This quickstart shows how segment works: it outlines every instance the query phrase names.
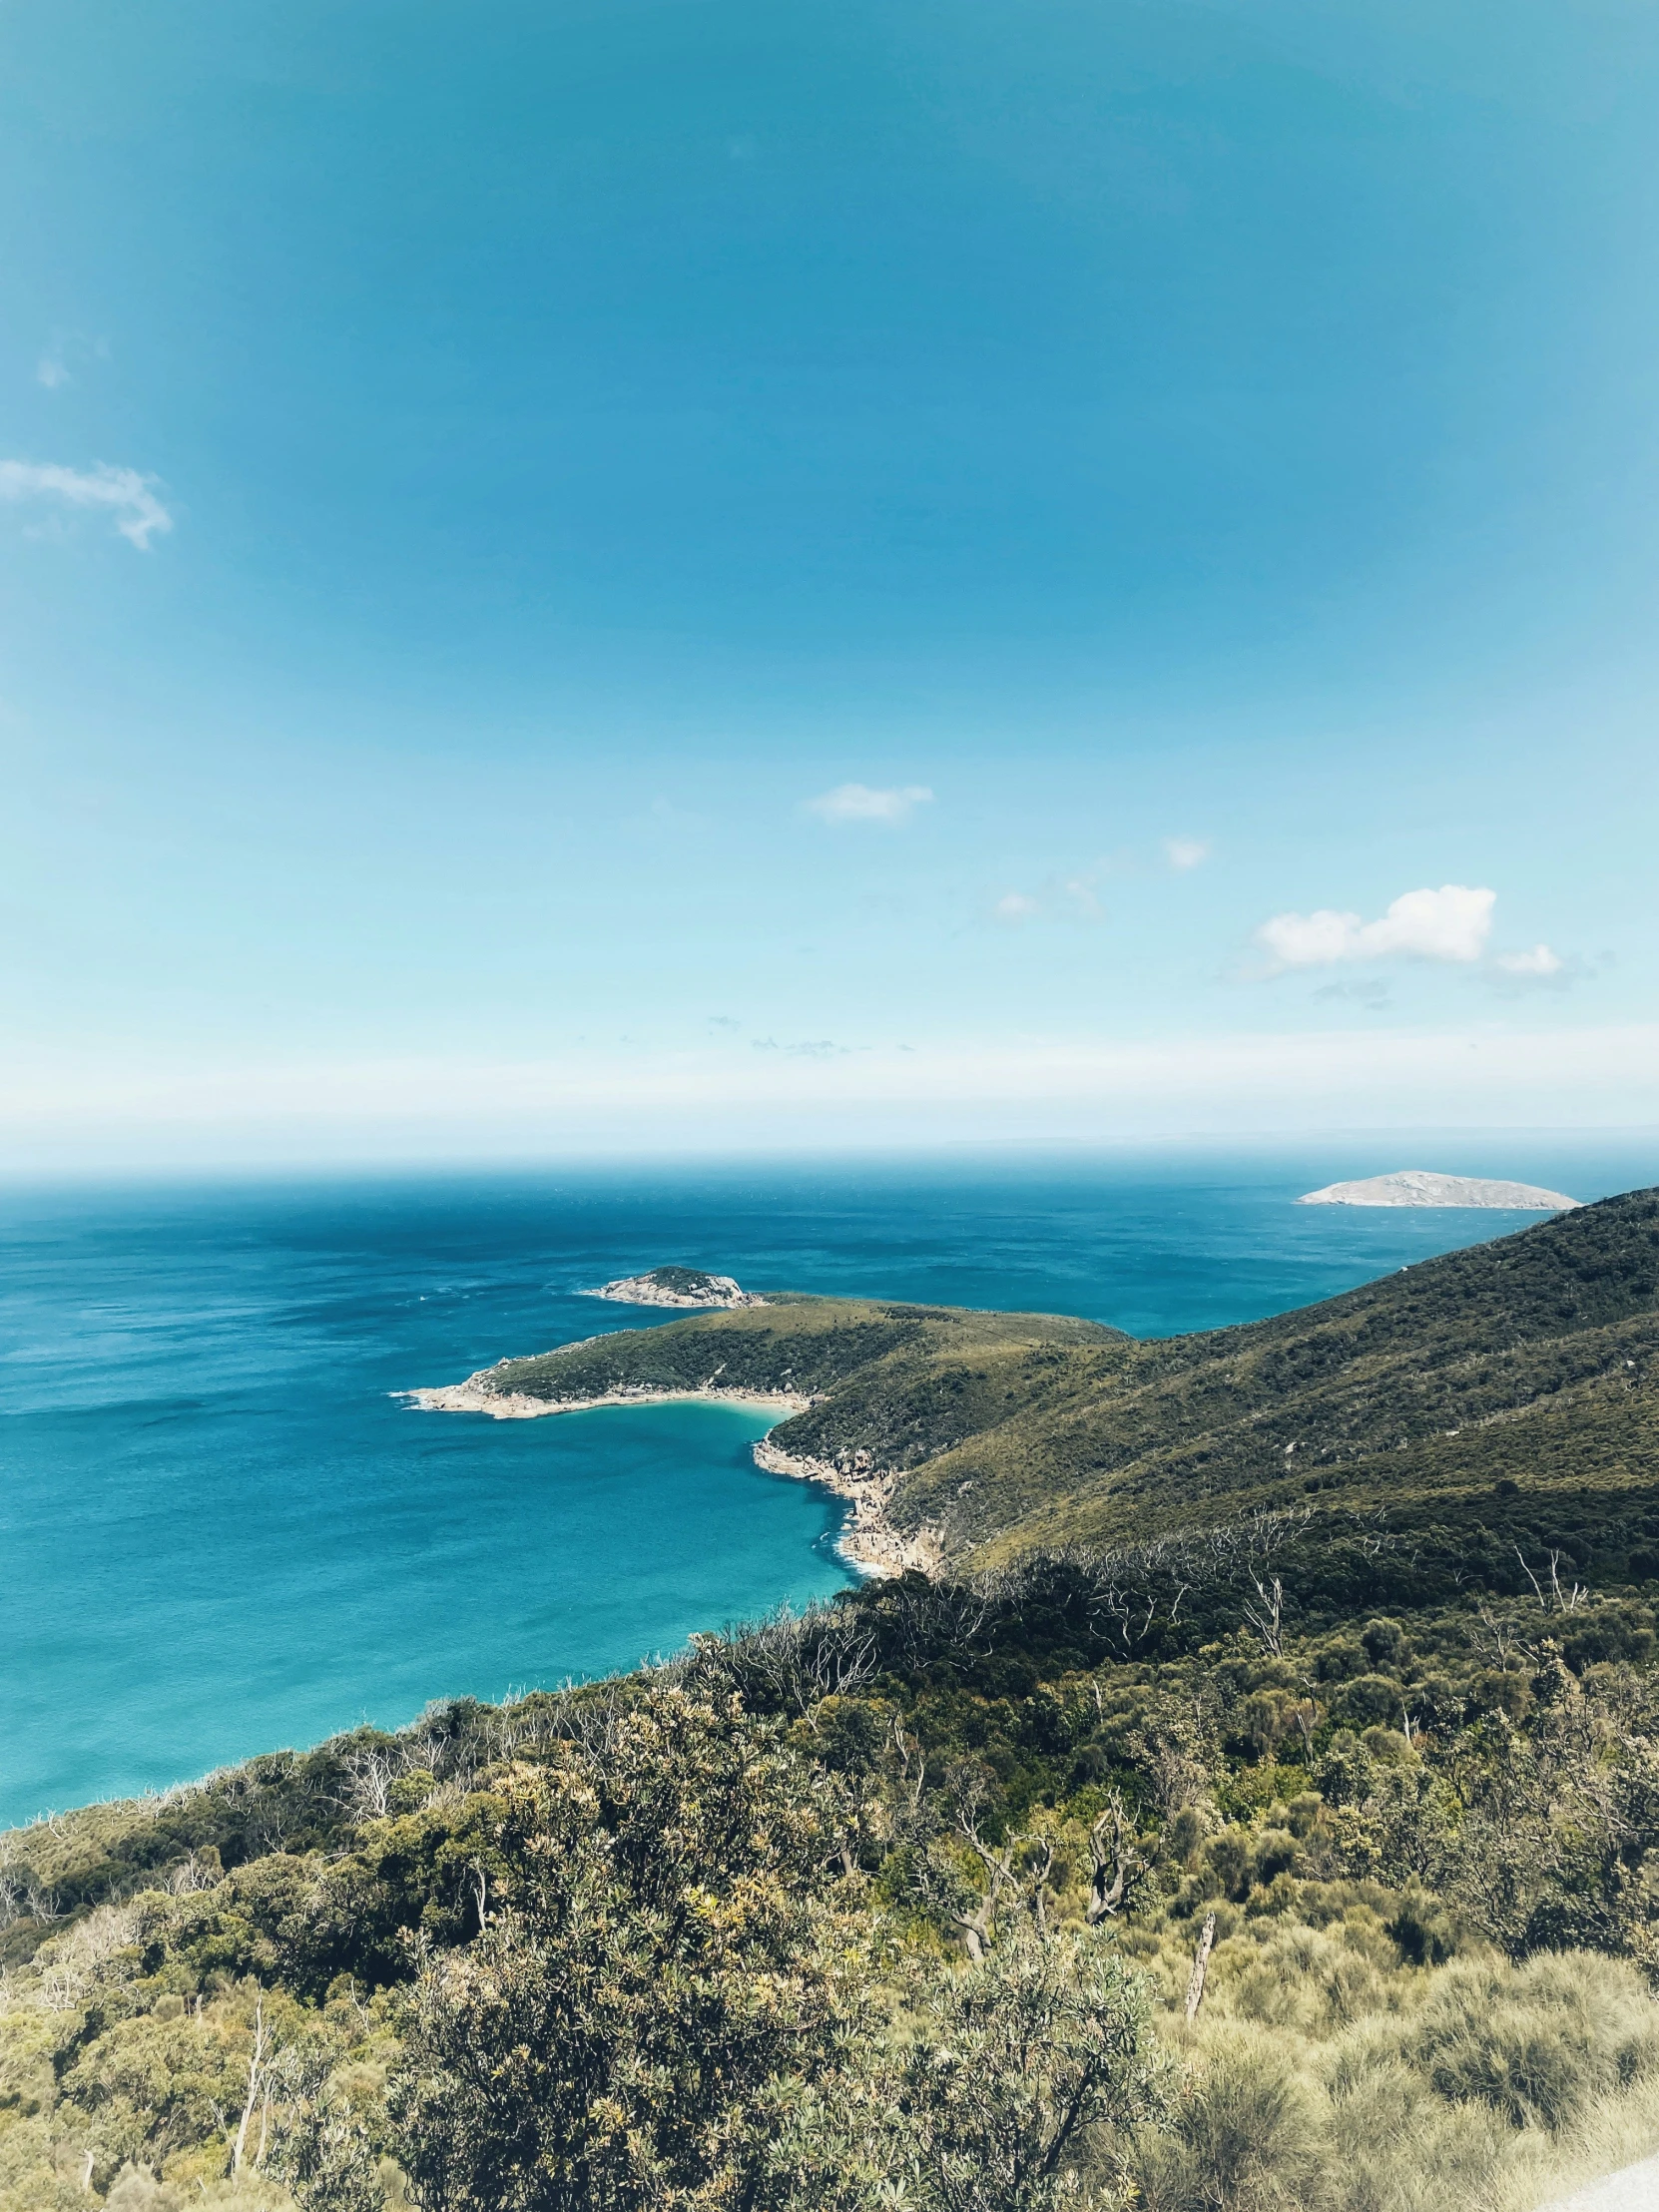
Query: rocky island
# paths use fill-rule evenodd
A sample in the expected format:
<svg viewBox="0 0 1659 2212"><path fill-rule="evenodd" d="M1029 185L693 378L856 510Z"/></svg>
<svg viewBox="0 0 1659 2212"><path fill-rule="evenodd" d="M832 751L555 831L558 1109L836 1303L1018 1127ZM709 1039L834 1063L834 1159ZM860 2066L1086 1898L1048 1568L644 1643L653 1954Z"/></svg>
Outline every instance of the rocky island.
<svg viewBox="0 0 1659 2212"><path fill-rule="evenodd" d="M1408 1169L1362 1180L1340 1182L1301 1196L1297 1205L1345 1205L1371 1207L1427 1207L1562 1212L1576 1208L1581 1203L1563 1194L1518 1182L1453 1176L1427 1171Z"/></svg>
<svg viewBox="0 0 1659 2212"><path fill-rule="evenodd" d="M614 1280L580 1295L626 1304L700 1311L734 1310L766 1303L756 1295L743 1290L733 1277L668 1264L636 1276Z"/></svg>

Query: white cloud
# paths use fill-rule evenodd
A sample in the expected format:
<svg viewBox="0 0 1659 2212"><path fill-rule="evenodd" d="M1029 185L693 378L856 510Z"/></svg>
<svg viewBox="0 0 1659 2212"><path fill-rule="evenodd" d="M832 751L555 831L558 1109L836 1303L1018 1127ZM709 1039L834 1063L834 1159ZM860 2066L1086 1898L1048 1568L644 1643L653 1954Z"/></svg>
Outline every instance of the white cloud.
<svg viewBox="0 0 1659 2212"><path fill-rule="evenodd" d="M1169 866L1179 872L1196 867L1209 857L1212 848L1209 841L1182 837L1164 839L1164 849Z"/></svg>
<svg viewBox="0 0 1659 2212"><path fill-rule="evenodd" d="M70 381L70 371L59 353L55 350L44 353L37 364L36 379L47 390L55 390Z"/></svg>
<svg viewBox="0 0 1659 2212"><path fill-rule="evenodd" d="M806 810L828 823L874 822L897 826L905 821L917 806L931 802L934 794L926 787L875 789L859 783L846 783L806 803Z"/></svg>
<svg viewBox="0 0 1659 2212"><path fill-rule="evenodd" d="M1545 943L1540 942L1529 950L1498 955L1494 963L1498 969L1511 976L1543 979L1559 975L1565 967L1566 962Z"/></svg>
<svg viewBox="0 0 1659 2212"><path fill-rule="evenodd" d="M1357 913L1321 908L1308 915L1291 912L1276 915L1257 930L1257 940L1272 954L1279 968L1330 964L1358 955L1361 918Z"/></svg>
<svg viewBox="0 0 1659 2212"><path fill-rule="evenodd" d="M1382 917L1367 922L1356 912L1322 908L1306 915L1292 912L1274 916L1257 930L1257 941L1272 955L1276 969L1330 965L1341 961L1399 957L1465 963L1480 959L1489 934L1496 894L1492 889L1449 884L1409 891L1392 900Z"/></svg>
<svg viewBox="0 0 1659 2212"><path fill-rule="evenodd" d="M72 506L108 509L114 516L116 529L140 551L149 551L152 534L171 532L174 519L151 488L157 480L131 468L102 464L85 471L54 464L37 464L8 459L0 462L0 499L12 501L39 498L59 499Z"/></svg>
<svg viewBox="0 0 1659 2212"><path fill-rule="evenodd" d="M1019 922L1031 917L1039 911L1037 899L1016 891L1009 891L995 901L993 911L997 918L1009 922Z"/></svg>

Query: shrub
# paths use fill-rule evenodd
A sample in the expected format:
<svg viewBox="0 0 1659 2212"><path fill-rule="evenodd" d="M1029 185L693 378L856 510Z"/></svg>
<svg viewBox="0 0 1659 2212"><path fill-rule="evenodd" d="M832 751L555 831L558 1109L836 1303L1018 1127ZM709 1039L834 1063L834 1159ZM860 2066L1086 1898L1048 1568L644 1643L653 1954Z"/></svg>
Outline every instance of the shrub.
<svg viewBox="0 0 1659 2212"><path fill-rule="evenodd" d="M1089 2129L1104 2122L1122 2128L1144 2120L1163 2106L1165 2070L1151 2042L1146 1987L1102 1936L1066 1936L1047 1941L1026 1922L1014 1923L981 1964L946 1972L928 1994L926 2021L896 2079L888 2171L908 2175L919 2203L947 2212L1034 2212L1068 2199L1071 2167Z"/></svg>
<svg viewBox="0 0 1659 2212"><path fill-rule="evenodd" d="M1641 2078L1659 2065L1659 2018L1636 1973L1626 1965L1586 1953L1541 1954L1514 1971L1474 1962L1455 1962L1439 1976L1420 2016L1408 2054L1440 2095L1450 2100L1484 2103L1514 2127L1536 2124L1555 2132L1570 2124L1593 2097Z"/></svg>
<svg viewBox="0 0 1659 2212"><path fill-rule="evenodd" d="M1403 1709L1400 1687L1396 1681L1385 1675L1371 1673L1362 1675L1346 1683L1334 1702L1333 1709L1349 1727L1362 1731L1378 1725L1387 1726L1398 1722Z"/></svg>
<svg viewBox="0 0 1659 2212"><path fill-rule="evenodd" d="M1322 2116L1316 2092L1302 2076L1291 2051L1261 2029L1237 2025L1212 2042L1189 2080L1171 2132L1141 2132L1128 2156L1129 2171L1148 2212L1313 2212L1326 2196L1321 2140Z"/></svg>
<svg viewBox="0 0 1659 2212"><path fill-rule="evenodd" d="M1361 1641L1369 1659L1376 1668L1389 1667L1397 1670L1408 1662L1412 1655L1412 1646L1404 1629L1397 1621L1382 1618L1373 1618L1362 1633Z"/></svg>
<svg viewBox="0 0 1659 2212"><path fill-rule="evenodd" d="M1257 2021L1323 2032L1380 2007L1385 2000L1382 1976L1370 1959L1339 1936L1300 1924L1276 1933L1241 1969L1230 1959L1223 1983L1237 2012Z"/></svg>
<svg viewBox="0 0 1659 2212"><path fill-rule="evenodd" d="M470 1949L429 1959L410 2007L406 2058L390 2092L405 2164L421 2200L455 2212L621 2212L627 2208L752 2202L771 2163L779 2096L809 2092L835 2069L856 2019L859 1999L842 1965L859 1962L860 1934L827 1905L833 1833L809 1768L738 1706L657 1689L617 1720L602 1756L570 1751L547 1773L523 1770L503 1788L498 1851L517 1877L514 1904L489 1920Z"/></svg>

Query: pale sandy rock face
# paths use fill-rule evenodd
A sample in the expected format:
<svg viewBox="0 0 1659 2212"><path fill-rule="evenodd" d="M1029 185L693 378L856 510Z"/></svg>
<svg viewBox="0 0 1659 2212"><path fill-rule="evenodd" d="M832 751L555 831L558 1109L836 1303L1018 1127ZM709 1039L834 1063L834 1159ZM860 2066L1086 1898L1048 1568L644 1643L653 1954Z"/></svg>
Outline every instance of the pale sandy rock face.
<svg viewBox="0 0 1659 2212"><path fill-rule="evenodd" d="M1296 1203L1387 1207L1446 1207L1550 1212L1574 1209L1580 1203L1564 1194L1516 1182L1446 1175L1410 1169L1368 1179L1338 1183L1304 1195Z"/></svg>
<svg viewBox="0 0 1659 2212"><path fill-rule="evenodd" d="M764 1299L742 1290L734 1278L678 1267L664 1267L630 1278L619 1279L582 1294L617 1303L698 1311L729 1310L764 1305Z"/></svg>

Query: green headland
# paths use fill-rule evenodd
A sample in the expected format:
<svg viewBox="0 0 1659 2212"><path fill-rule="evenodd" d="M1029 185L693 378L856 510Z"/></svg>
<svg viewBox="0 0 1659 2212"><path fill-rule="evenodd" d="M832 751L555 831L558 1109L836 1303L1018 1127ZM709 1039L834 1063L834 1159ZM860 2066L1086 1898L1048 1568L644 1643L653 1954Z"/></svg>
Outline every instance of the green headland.
<svg viewBox="0 0 1659 2212"><path fill-rule="evenodd" d="M1584 1571L1618 1582L1659 1570L1659 1404L1650 1385L1659 1339L1659 1194L1646 1191L1577 1210L1514 1236L1429 1261L1312 1308L1239 1328L1145 1344L1079 1320L765 1293L765 1305L606 1337L484 1371L471 1382L480 1393L560 1404L624 1395L713 1390L812 1397L772 1432L776 1451L808 1466L891 1477L885 1513L901 1539L932 1538L941 1571L972 1574L1039 1550L1144 1543L1270 1511L1304 1516L1311 1540L1345 1544L1373 1522L1418 1561L1421 1587L1515 1584L1515 1550L1562 1550Z"/></svg>

